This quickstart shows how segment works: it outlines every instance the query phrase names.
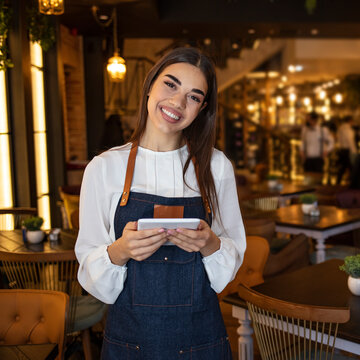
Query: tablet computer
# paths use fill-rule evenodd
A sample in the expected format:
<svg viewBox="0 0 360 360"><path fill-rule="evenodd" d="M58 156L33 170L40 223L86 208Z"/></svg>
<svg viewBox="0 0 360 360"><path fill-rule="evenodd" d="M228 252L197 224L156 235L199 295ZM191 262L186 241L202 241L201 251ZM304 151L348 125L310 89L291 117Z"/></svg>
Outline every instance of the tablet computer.
<svg viewBox="0 0 360 360"><path fill-rule="evenodd" d="M184 228L196 230L201 220L197 218L143 218L138 220L138 230L141 230L157 228L171 229Z"/></svg>

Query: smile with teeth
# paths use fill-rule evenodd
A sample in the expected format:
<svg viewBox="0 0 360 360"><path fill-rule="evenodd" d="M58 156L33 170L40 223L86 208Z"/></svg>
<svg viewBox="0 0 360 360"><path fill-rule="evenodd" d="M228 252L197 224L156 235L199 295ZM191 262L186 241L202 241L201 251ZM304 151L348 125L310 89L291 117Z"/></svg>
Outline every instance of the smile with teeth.
<svg viewBox="0 0 360 360"><path fill-rule="evenodd" d="M163 108L161 108L161 111L164 113L168 116L175 120L179 120L180 118L180 116L178 116L167 110Z"/></svg>

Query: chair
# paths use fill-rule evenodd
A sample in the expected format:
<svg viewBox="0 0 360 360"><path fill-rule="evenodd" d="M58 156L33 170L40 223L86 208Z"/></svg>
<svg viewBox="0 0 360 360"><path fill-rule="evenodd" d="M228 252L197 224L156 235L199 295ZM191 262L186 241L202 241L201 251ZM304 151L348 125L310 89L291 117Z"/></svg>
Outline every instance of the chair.
<svg viewBox="0 0 360 360"><path fill-rule="evenodd" d="M59 203L62 215L63 225L62 227L65 229L79 229L79 206L80 190L80 186L72 185L74 186L59 186L59 192L61 200Z"/></svg>
<svg viewBox="0 0 360 360"><path fill-rule="evenodd" d="M28 217L37 215L37 209L29 207L13 207L9 208L0 208L0 230L5 230L20 229L23 221Z"/></svg>
<svg viewBox="0 0 360 360"><path fill-rule="evenodd" d="M263 278L262 274L269 252L269 246L267 240L258 236L247 236L247 247L244 256L243 262L234 280L228 284L226 288L218 295L220 307L224 321L229 336L231 348L234 354L237 350L237 329L239 325L238 321L232 316L232 306L229 304L222 301L223 297L231 293L237 292L239 284L243 283L249 286L254 286L263 282Z"/></svg>
<svg viewBox="0 0 360 360"><path fill-rule="evenodd" d="M82 289L77 279L78 263L73 250L64 250L51 253L46 252L13 253L0 251L0 260L2 263L4 273L8 280L10 289L42 289L62 291L68 294L70 298L69 315L66 331L67 334L81 332L85 359L91 359L90 328L102 319L106 310L106 305L89 295L82 295Z"/></svg>
<svg viewBox="0 0 360 360"><path fill-rule="evenodd" d="M277 238L275 235L275 223L273 220L264 218L245 218L244 221L245 230L247 235L262 236L268 240L270 247L270 252L263 273L264 278L267 278L275 276L285 272L289 272L301 268L310 264L309 252L310 246L307 237L303 234L296 235L292 239L284 238Z"/></svg>
<svg viewBox="0 0 360 360"><path fill-rule="evenodd" d="M8 345L39 344L53 343L58 345L58 354L57 359L63 359L65 339L65 329L68 312L69 300L68 295L62 292L46 290L11 290L7 289L5 290L0 290L0 329L1 345Z"/></svg>
<svg viewBox="0 0 360 360"><path fill-rule="evenodd" d="M269 245L266 239L262 237L258 236L247 236L246 243L247 241L247 245L242 265L238 271L234 280L228 284L226 288L219 295L220 300L225 296L231 293L237 292L237 288L240 283L245 284L249 286L254 286L259 284L264 281L263 276L263 272L269 253Z"/></svg>
<svg viewBox="0 0 360 360"><path fill-rule="evenodd" d="M243 285L239 285L238 290L239 296L246 301L248 307L260 353L263 360L310 359L319 359L323 360L337 358L334 354L334 346L337 334L338 324L347 322L350 318L350 312L349 308L337 308L306 305L288 302L261 294Z"/></svg>

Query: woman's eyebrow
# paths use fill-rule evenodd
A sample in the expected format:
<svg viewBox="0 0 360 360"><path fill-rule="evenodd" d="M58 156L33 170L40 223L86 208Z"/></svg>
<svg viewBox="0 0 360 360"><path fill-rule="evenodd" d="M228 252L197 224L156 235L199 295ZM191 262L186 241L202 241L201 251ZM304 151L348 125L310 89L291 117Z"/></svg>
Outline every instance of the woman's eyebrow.
<svg viewBox="0 0 360 360"><path fill-rule="evenodd" d="M181 81L177 78L174 76L170 74L166 74L165 76L169 77L171 79L179 85L181 86ZM194 88L193 87L192 91L199 94L203 95L205 98L205 94L202 90Z"/></svg>

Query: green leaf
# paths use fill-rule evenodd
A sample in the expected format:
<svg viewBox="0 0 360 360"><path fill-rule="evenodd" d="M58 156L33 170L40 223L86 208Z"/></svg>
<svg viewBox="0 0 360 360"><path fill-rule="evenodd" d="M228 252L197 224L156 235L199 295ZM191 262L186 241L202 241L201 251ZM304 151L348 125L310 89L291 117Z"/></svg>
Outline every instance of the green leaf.
<svg viewBox="0 0 360 360"><path fill-rule="evenodd" d="M305 2L305 6L307 10L307 12L311 15L312 15L316 7L317 1L315 0L306 0Z"/></svg>

